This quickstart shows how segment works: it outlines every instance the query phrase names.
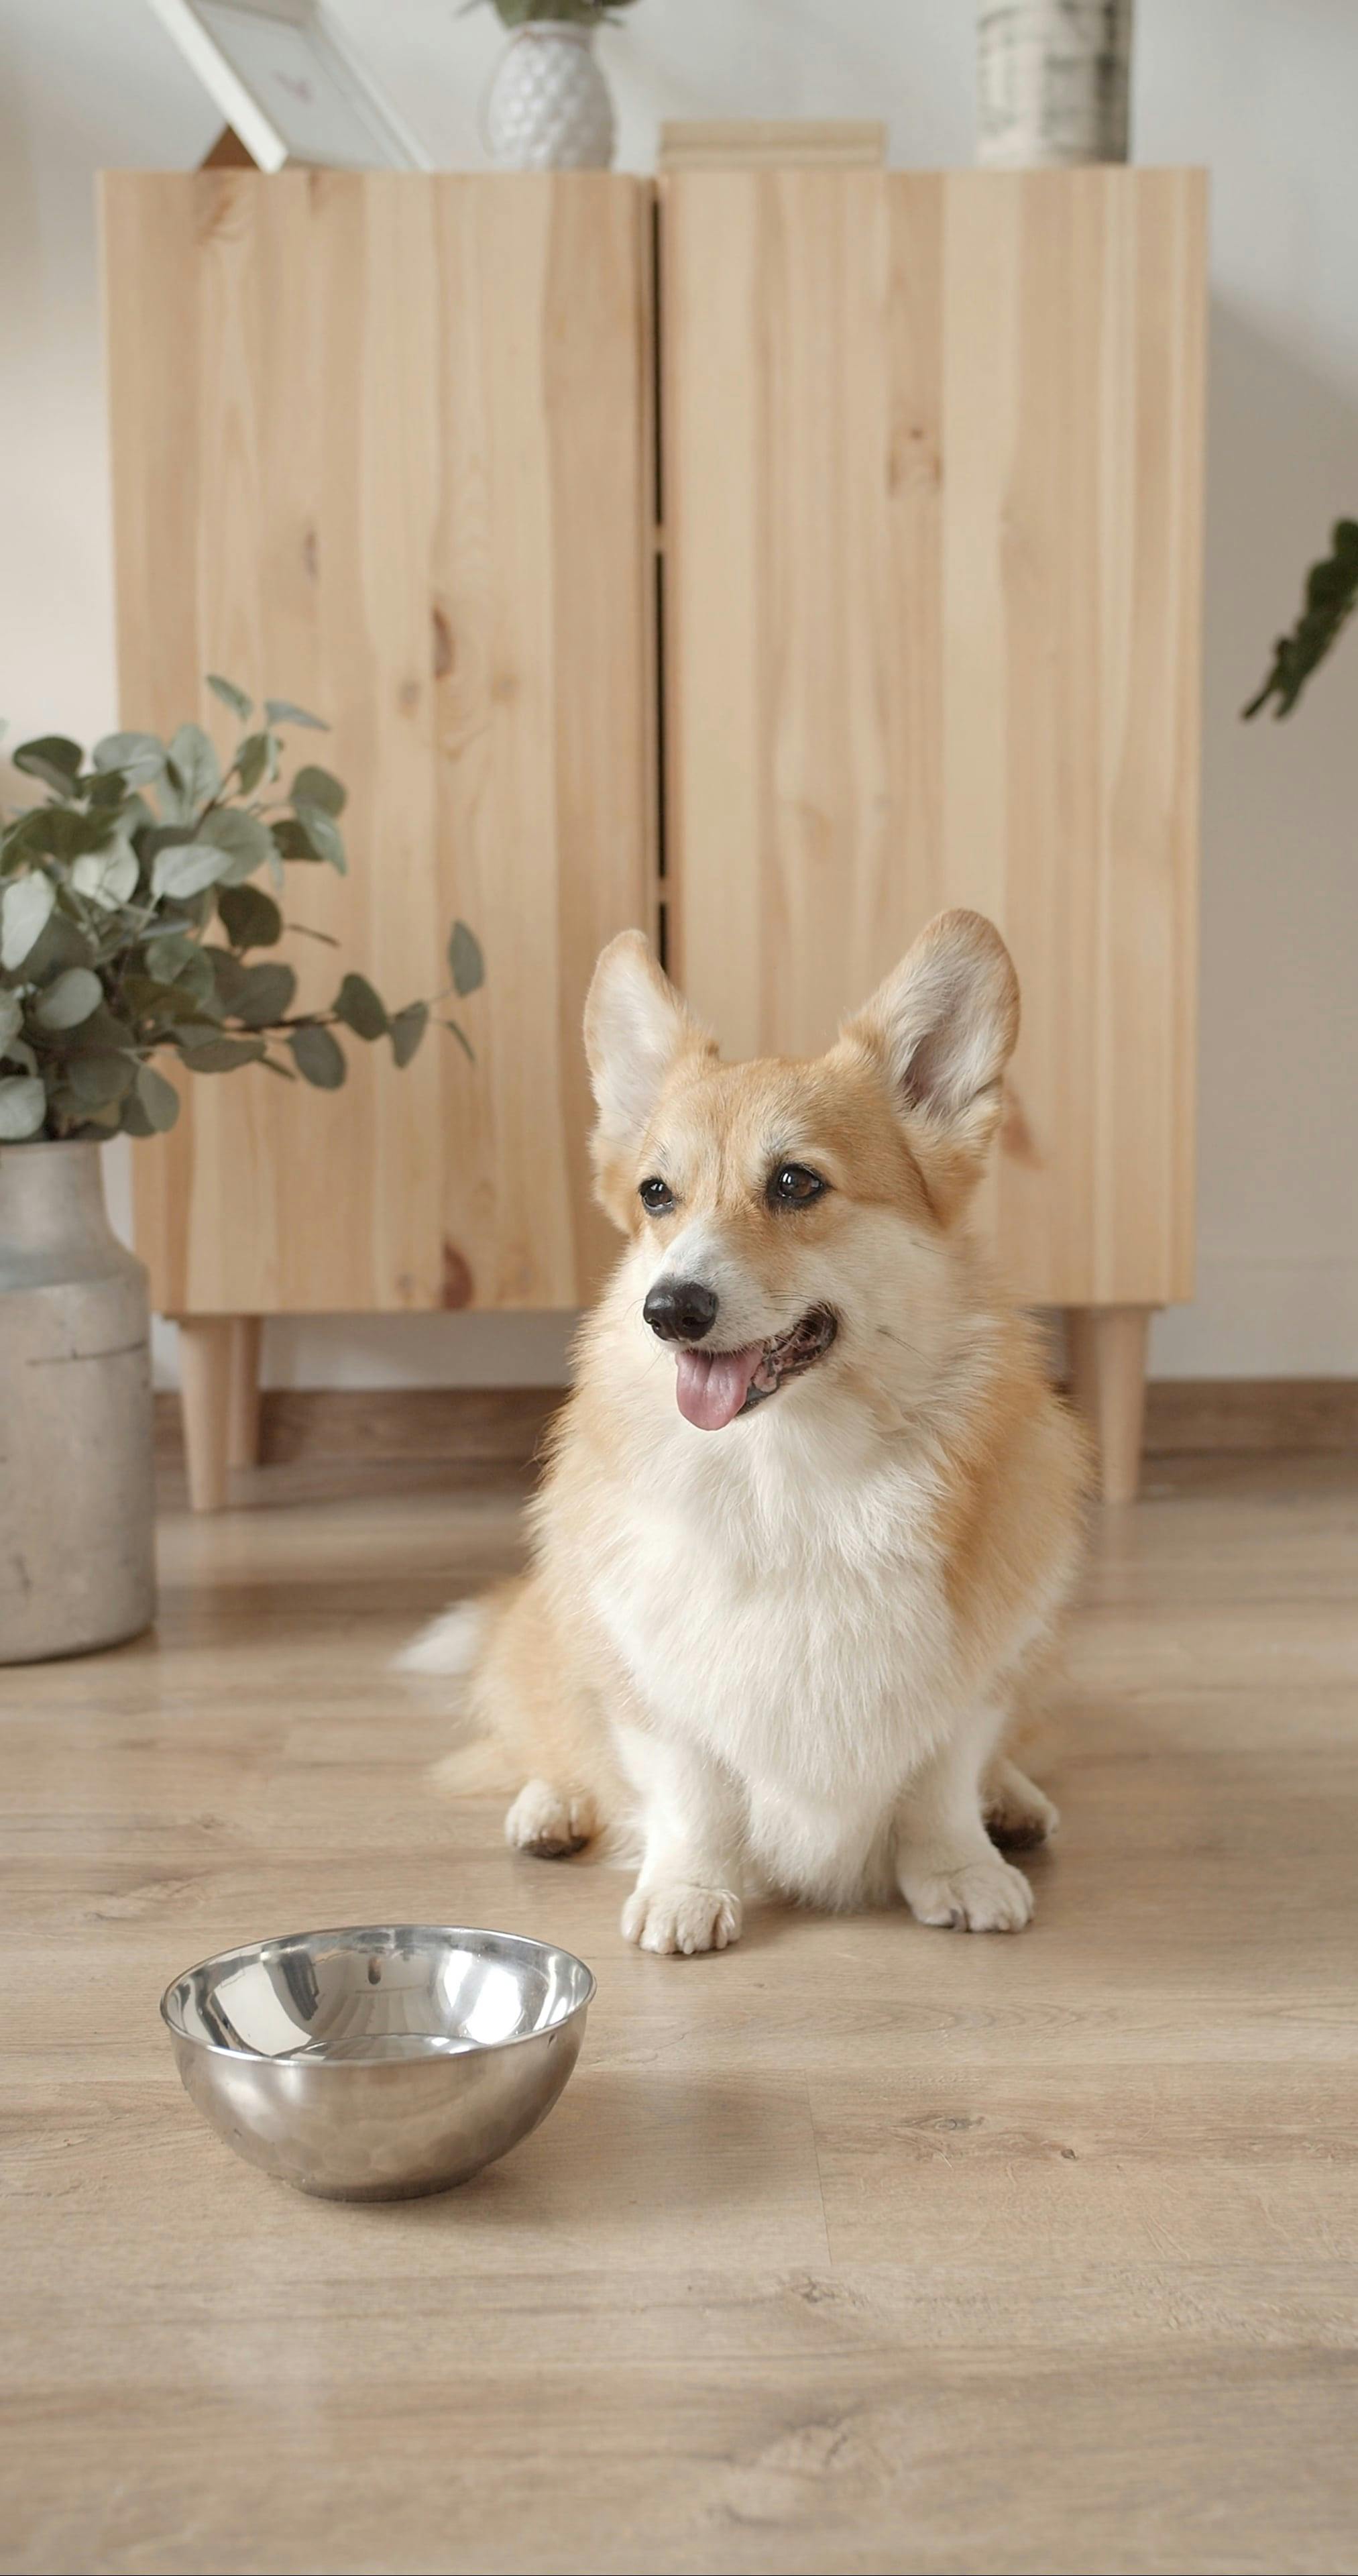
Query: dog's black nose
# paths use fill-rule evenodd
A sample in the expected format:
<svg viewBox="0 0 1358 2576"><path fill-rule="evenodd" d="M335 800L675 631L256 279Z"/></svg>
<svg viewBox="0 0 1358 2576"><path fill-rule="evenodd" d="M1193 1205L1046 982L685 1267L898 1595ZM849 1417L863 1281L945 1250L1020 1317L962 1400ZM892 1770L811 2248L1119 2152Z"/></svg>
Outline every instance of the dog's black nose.
<svg viewBox="0 0 1358 2576"><path fill-rule="evenodd" d="M718 1313L719 1299L712 1290L699 1282L691 1280L662 1279L651 1288L643 1304L644 1319L661 1340L697 1343L710 1331Z"/></svg>

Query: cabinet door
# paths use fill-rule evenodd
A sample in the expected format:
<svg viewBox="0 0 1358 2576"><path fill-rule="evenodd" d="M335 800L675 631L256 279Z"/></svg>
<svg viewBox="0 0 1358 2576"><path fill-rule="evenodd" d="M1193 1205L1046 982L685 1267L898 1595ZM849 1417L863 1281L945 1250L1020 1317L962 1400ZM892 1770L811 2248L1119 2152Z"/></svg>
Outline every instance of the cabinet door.
<svg viewBox="0 0 1358 2576"><path fill-rule="evenodd" d="M194 713L226 739L202 675L214 670L329 717L332 736L293 736L295 759L321 757L348 782L349 877L290 871L289 910L341 949L291 942L307 1002L332 993L339 962L365 970L394 1005L440 988L448 923L463 915L483 940L488 982L460 1011L476 1061L436 1027L408 1071L396 1073L387 1046L351 1046L347 1090L328 1097L253 1072L186 1083L179 1129L137 1149L137 1228L159 1307L178 1312L565 1306L589 1294L608 1236L590 1204L580 1011L595 951L618 928L650 919L652 889L649 191L626 178L211 173L185 178L120 173L104 183L122 722L164 731Z"/></svg>
<svg viewBox="0 0 1358 2576"><path fill-rule="evenodd" d="M669 178L663 192L668 864L675 968L731 1053L819 1048L939 906L969 903L995 917L1013 948L1025 997L1013 1103L986 1211L1015 1288L1033 1303L1158 1303L1191 1294L1205 187L1201 173L1101 169L1026 174L696 173Z"/></svg>

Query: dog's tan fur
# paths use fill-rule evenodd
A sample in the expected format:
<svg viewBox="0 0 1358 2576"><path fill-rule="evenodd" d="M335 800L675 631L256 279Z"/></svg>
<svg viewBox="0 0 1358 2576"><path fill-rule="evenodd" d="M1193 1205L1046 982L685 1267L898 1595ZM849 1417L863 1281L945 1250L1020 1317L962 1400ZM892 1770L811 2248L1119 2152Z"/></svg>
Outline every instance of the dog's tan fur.
<svg viewBox="0 0 1358 2576"><path fill-rule="evenodd" d="M546 1854L574 1850L631 1812L643 1829L641 1876L623 1917L628 1936L658 1950L717 1948L737 1937L749 1885L833 1905L903 1894L922 1921L1018 1929L1032 1910L1028 1884L994 1846L1041 1840L1056 1813L1001 1748L1037 1697L1075 1565L1085 1459L1076 1425L1047 1384L1032 1329L1007 1306L965 1226L966 1211L1000 1115L1002 1074L1017 1035L1018 987L999 935L975 914L942 915L826 1056L725 1066L634 933L603 953L585 1029L599 1112L595 1154L600 1200L629 1241L617 1272L580 1337L578 1383L560 1418L533 1523L533 1566L467 1623L455 1613L411 1660L449 1670L473 1653L472 1704L527 1782L509 1814L510 1840ZM833 1313L840 1329L824 1356L726 1428L699 1430L675 1410L675 1361L641 1320L646 1289L675 1264L721 1283L716 1348L768 1346L809 1310ZM770 1204L769 1165L782 1156L811 1169L829 1186L805 1208ZM648 1214L637 1190L654 1173L674 1191L674 1210Z"/></svg>

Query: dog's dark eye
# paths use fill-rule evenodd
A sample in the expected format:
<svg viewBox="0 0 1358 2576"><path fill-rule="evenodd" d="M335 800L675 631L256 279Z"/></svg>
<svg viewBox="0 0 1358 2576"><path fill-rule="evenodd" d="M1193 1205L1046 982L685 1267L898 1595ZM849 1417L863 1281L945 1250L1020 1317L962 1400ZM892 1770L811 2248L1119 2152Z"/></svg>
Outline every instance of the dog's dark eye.
<svg viewBox="0 0 1358 2576"><path fill-rule="evenodd" d="M639 1188L639 1195L643 1204L649 1213L658 1215L670 1212L675 1204L673 1195L667 1183L657 1175L644 1179Z"/></svg>
<svg viewBox="0 0 1358 2576"><path fill-rule="evenodd" d="M806 1206L824 1194L827 1184L821 1177L807 1167L794 1163L785 1163L776 1169L770 1180L768 1193L771 1204Z"/></svg>

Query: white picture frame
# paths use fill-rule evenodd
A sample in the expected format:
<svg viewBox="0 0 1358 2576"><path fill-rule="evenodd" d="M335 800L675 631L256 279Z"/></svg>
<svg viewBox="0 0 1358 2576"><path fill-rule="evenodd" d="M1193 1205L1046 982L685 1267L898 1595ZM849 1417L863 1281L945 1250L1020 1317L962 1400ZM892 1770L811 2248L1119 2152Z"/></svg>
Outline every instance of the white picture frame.
<svg viewBox="0 0 1358 2576"><path fill-rule="evenodd" d="M351 52L319 0L150 0L150 4L207 90L223 118L261 170L272 173L291 165L351 168L430 169L430 157Z"/></svg>

